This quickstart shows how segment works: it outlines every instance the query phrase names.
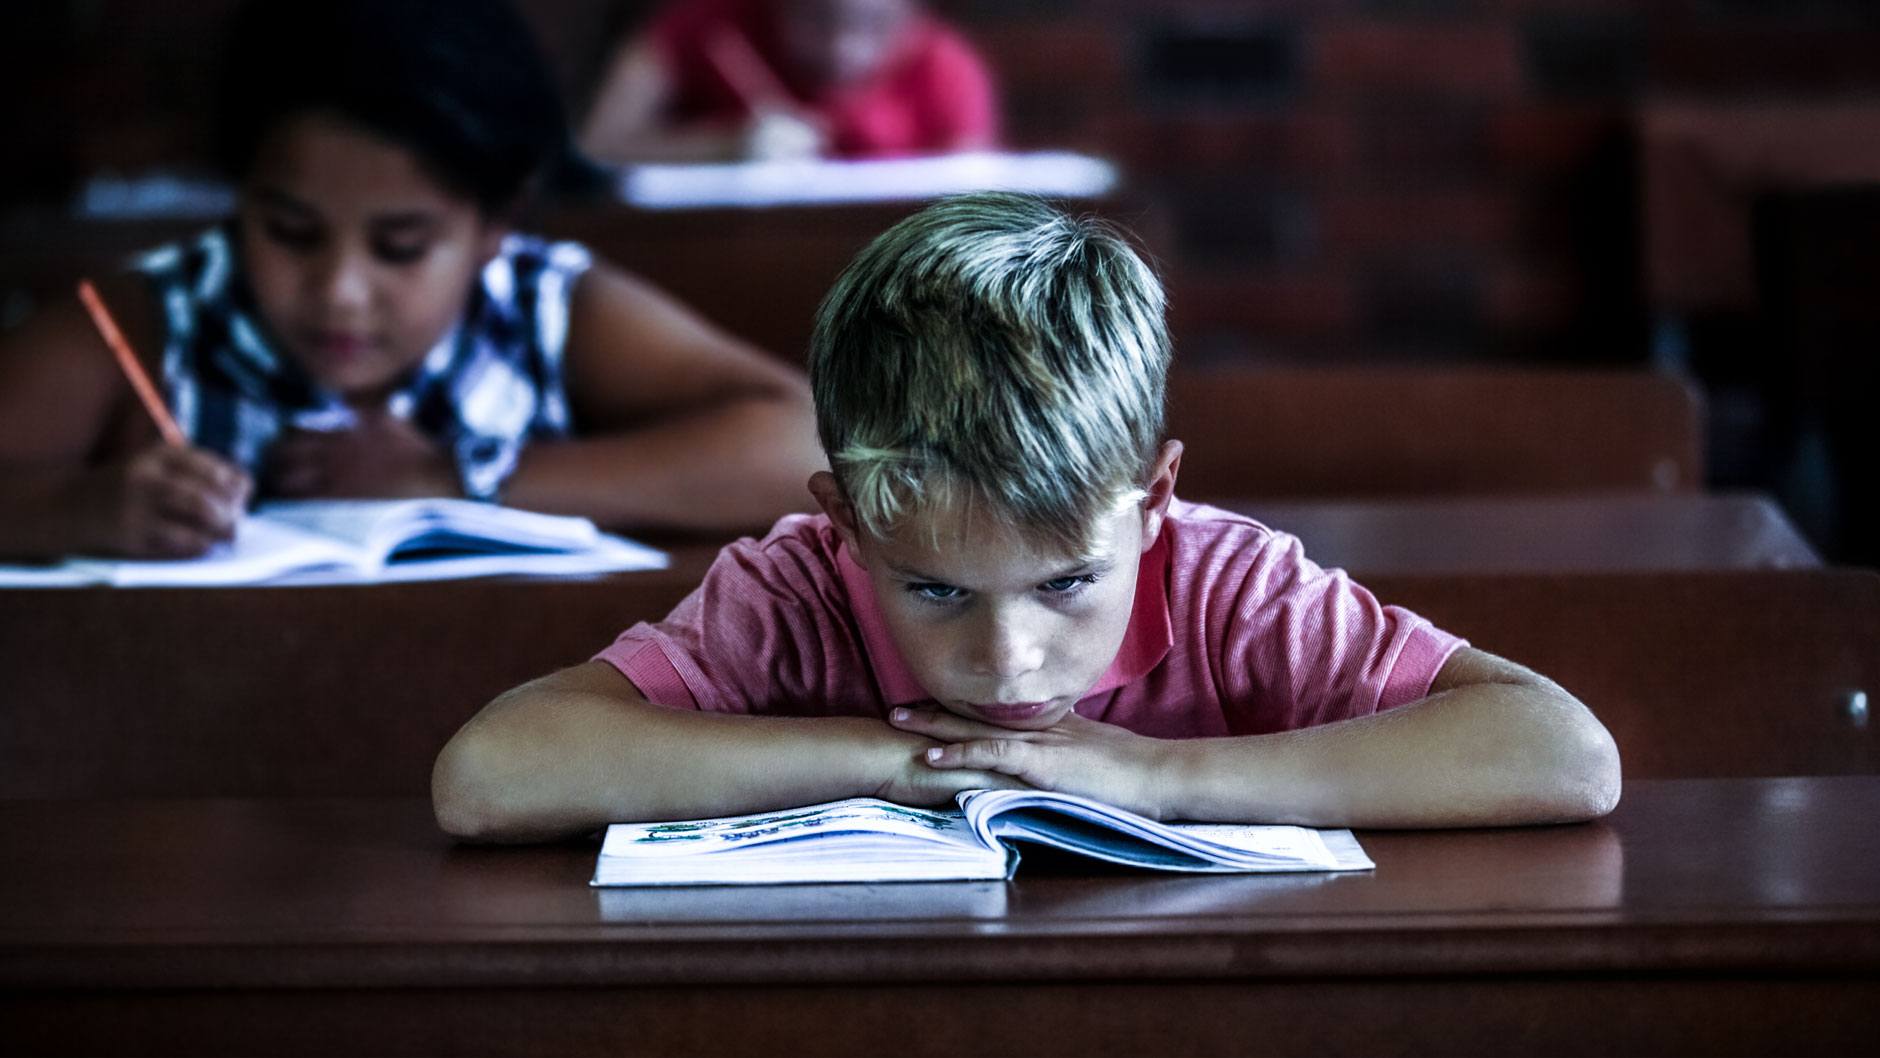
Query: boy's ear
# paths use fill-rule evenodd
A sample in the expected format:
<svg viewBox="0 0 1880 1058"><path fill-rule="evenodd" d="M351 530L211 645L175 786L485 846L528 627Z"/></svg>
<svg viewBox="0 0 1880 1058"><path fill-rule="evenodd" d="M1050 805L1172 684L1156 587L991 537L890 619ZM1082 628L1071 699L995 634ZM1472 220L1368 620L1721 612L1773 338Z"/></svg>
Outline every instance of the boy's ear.
<svg viewBox="0 0 1880 1058"><path fill-rule="evenodd" d="M1147 494L1141 505L1143 522L1142 549L1146 552L1156 541L1173 497L1183 446L1179 440L1169 439L1162 444L1145 487Z"/></svg>
<svg viewBox="0 0 1880 1058"><path fill-rule="evenodd" d="M828 471L816 471L808 481L809 490L821 509L828 517L852 556L860 556L860 531L855 512L834 475Z"/></svg>

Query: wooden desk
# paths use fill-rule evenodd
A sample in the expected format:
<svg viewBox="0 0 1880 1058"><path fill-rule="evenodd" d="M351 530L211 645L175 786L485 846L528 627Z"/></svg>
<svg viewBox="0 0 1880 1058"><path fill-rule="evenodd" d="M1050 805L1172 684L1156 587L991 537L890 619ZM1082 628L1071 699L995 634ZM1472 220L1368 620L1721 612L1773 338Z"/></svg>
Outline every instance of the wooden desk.
<svg viewBox="0 0 1880 1058"><path fill-rule="evenodd" d="M576 580L495 581L294 589L0 591L0 797L388 795L423 794L435 754L463 721L503 689L591 656L627 625L664 614L702 576L711 548L676 550L673 570ZM1847 711L1851 692L1880 690L1880 576L1865 571L1800 569L1715 572L1530 574L1376 574L1362 578L1384 601L1406 605L1488 649L1533 666L1581 696L1614 731L1631 777L1880 773L1880 724L1858 724Z"/></svg>
<svg viewBox="0 0 1880 1058"><path fill-rule="evenodd" d="M590 891L593 845L495 850L449 846L419 801L48 802L0 804L0 1052L173 1053L1356 1054L1830 1054L1871 1052L1880 1028L1880 777L1634 782L1609 820L1582 826L1524 830L1360 834L1378 869L1347 876L1201 877L1032 873L1013 883Z"/></svg>
<svg viewBox="0 0 1880 1058"><path fill-rule="evenodd" d="M1304 498L1556 493L1595 490L1696 491L1702 484L1701 407L1695 392L1677 376L1638 370L1612 370L1350 367L1344 368L1206 368L1171 371L1168 388L1168 431L1187 444L1180 475L1184 495Z"/></svg>
<svg viewBox="0 0 1880 1058"><path fill-rule="evenodd" d="M1323 565L1345 567L1361 577L1381 573L1612 572L1817 567L1820 556L1775 503L1758 493L1625 492L1550 496L1445 497L1307 501L1216 500L1212 502L1301 537L1307 554Z"/></svg>
<svg viewBox="0 0 1880 1058"><path fill-rule="evenodd" d="M1384 601L1403 604L1486 650L1509 657L1554 678L1593 709L1615 736L1627 776L1663 778L1805 774L1880 774L1880 731L1866 703L1880 686L1880 574L1851 570L1765 570L1729 572L1367 576L1363 582Z"/></svg>
<svg viewBox="0 0 1880 1058"><path fill-rule="evenodd" d="M501 579L321 588L0 590L0 702L0 796L416 794L428 789L429 762L458 727L492 697L521 682L588 658L635 621L661 618L700 581L716 547L661 544L674 559L669 569L591 578Z"/></svg>

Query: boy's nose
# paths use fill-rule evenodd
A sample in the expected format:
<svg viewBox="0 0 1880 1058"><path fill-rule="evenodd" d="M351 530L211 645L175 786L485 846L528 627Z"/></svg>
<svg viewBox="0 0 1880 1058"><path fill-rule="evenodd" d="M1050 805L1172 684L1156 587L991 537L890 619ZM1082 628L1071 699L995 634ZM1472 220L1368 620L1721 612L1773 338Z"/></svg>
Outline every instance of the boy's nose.
<svg viewBox="0 0 1880 1058"><path fill-rule="evenodd" d="M1020 622L1004 615L994 614L987 617L979 631L974 667L979 673L1005 680L1021 677L1042 667L1045 653L1042 637L1034 634Z"/></svg>

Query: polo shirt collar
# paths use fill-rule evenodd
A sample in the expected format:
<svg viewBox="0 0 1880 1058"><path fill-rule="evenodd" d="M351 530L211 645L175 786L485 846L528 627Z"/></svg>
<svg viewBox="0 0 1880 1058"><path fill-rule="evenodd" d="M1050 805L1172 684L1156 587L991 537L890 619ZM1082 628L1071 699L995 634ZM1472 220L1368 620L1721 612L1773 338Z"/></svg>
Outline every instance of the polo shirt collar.
<svg viewBox="0 0 1880 1058"><path fill-rule="evenodd" d="M1141 558L1130 620L1116 656L1083 700L1107 693L1143 677L1165 658L1172 646L1167 579L1170 534L1166 521L1156 542ZM919 684L894 642L876 601L869 575L851 555L845 543L838 543L836 561L845 595L854 616L881 699L889 707L929 701L931 697Z"/></svg>

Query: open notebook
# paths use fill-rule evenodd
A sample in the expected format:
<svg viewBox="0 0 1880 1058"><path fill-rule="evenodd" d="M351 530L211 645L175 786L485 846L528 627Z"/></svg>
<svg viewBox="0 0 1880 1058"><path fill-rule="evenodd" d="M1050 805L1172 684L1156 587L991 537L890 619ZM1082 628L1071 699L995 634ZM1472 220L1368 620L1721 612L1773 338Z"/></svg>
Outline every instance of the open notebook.
<svg viewBox="0 0 1880 1058"><path fill-rule="evenodd" d="M328 500L282 501L260 505L241 522L233 542L219 545L200 558L170 561L114 560L80 557L45 567L0 567L0 586L110 585L127 587L361 583L460 578L503 574L558 575L663 568L668 560L662 552L624 538L603 533L588 519L544 514L464 500L439 498L414 500Z"/></svg>
<svg viewBox="0 0 1880 1058"><path fill-rule="evenodd" d="M711 819L655 823L616 823L607 828L592 886L644 886L1006 879L1018 867L1018 844L1035 843L1116 864L1154 870L1211 873L1348 871L1374 867L1349 831L1266 825L1162 823L1086 797L1036 790L980 790L961 793L953 810L917 809L874 798L855 798L794 809Z"/></svg>

